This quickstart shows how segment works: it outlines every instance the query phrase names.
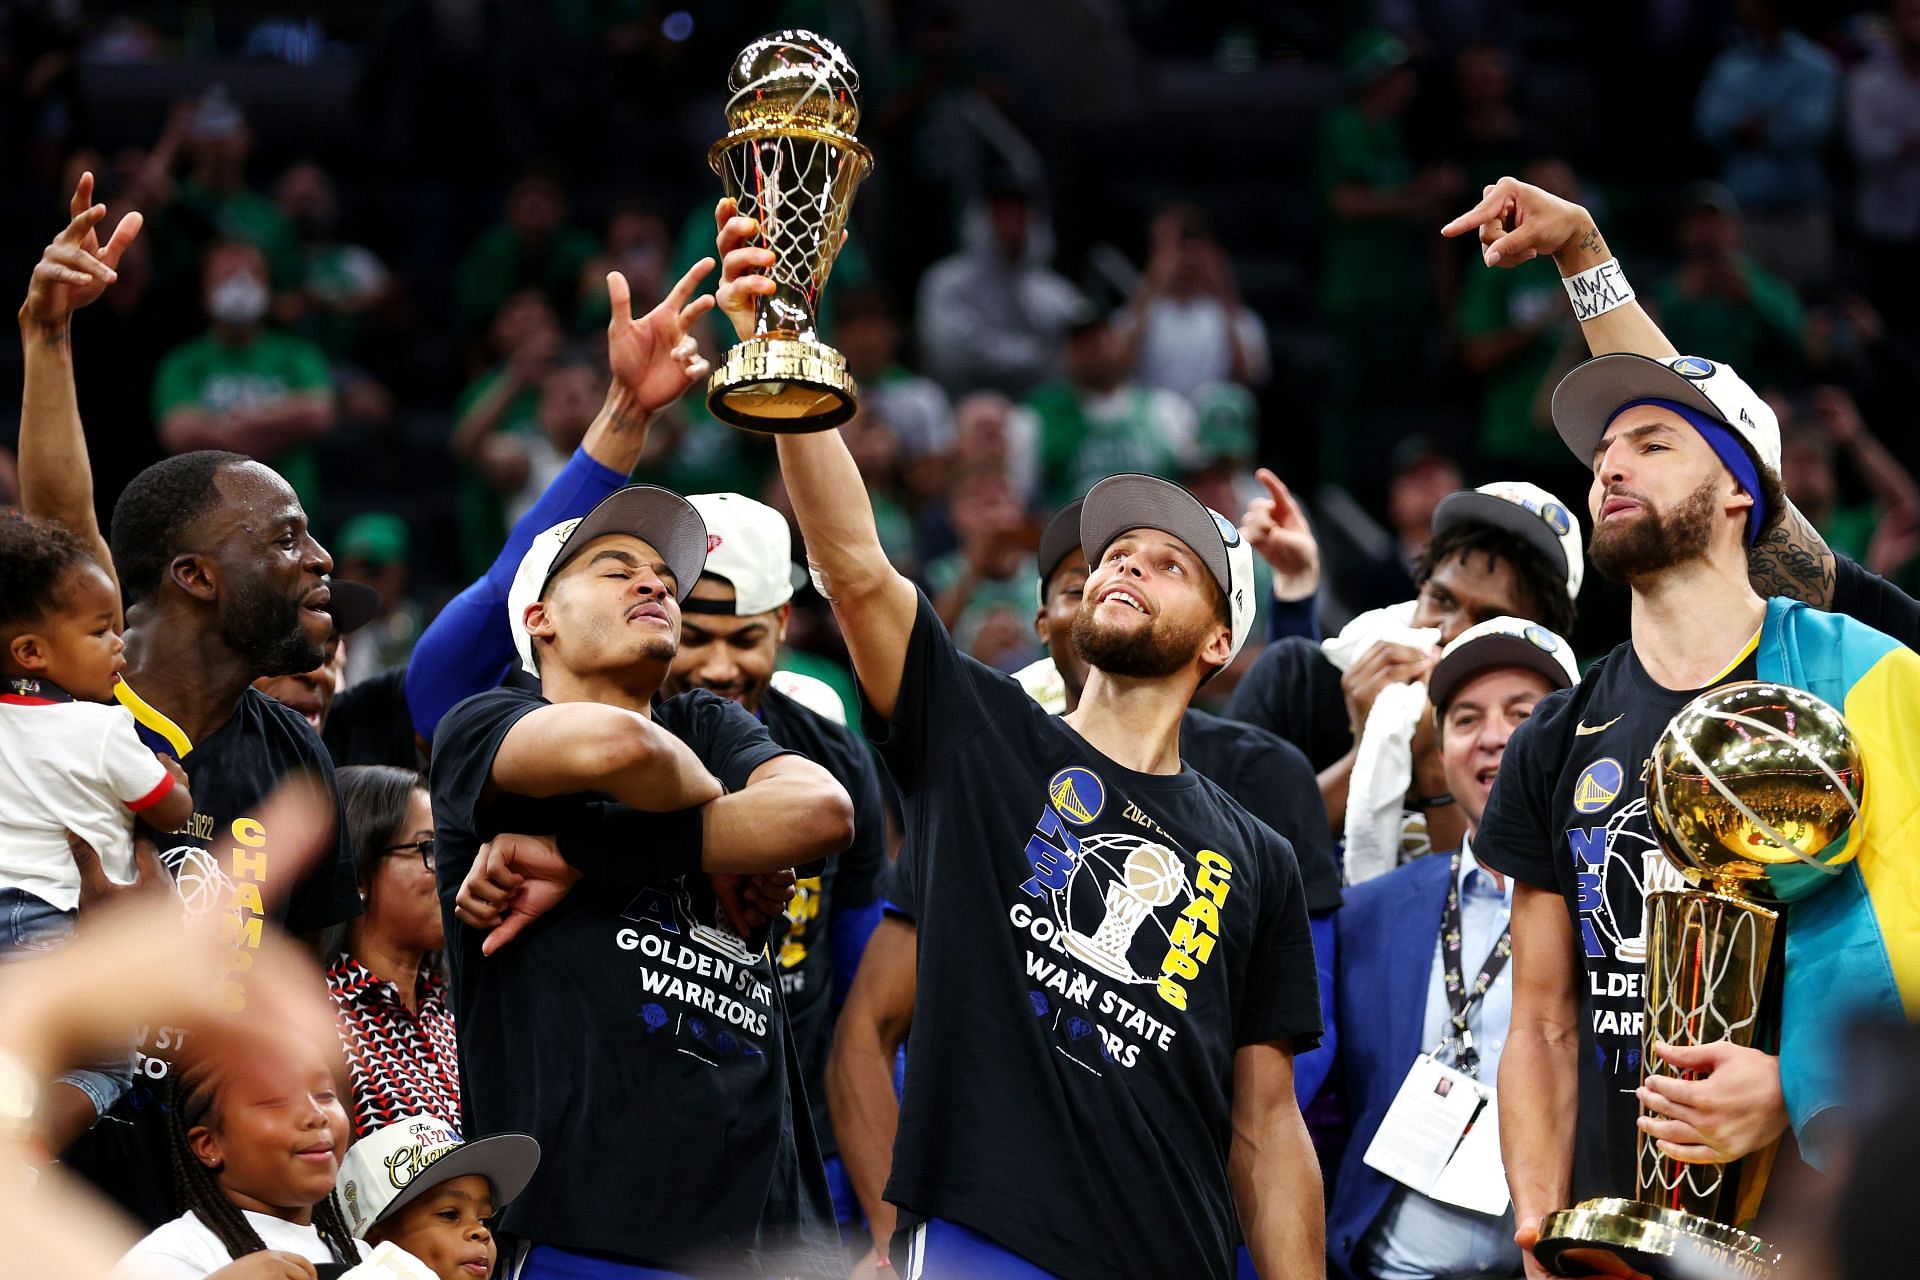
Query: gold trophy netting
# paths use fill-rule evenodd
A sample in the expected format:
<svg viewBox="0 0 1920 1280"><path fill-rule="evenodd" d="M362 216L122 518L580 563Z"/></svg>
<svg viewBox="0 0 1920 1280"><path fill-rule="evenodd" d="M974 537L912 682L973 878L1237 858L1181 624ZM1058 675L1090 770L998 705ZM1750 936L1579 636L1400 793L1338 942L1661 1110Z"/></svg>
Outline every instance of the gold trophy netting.
<svg viewBox="0 0 1920 1280"><path fill-rule="evenodd" d="M1760 934L1760 917L1701 894L1665 892L1647 896L1645 910L1665 915L1658 928L1643 927L1643 935L1667 944L1647 947L1648 1010L1642 1030L1642 1077L1660 1067L1653 1049L1655 1041L1687 1046L1734 1038L1757 1018L1767 955ZM1653 1136L1640 1133L1638 1144L1638 1181L1642 1200L1669 1204L1676 1190L1683 1207L1711 1204L1719 1191L1726 1165L1679 1162L1661 1153ZM1738 999L1728 999L1730 986L1745 985Z"/></svg>
<svg viewBox="0 0 1920 1280"><path fill-rule="evenodd" d="M759 221L762 243L776 255L769 274L781 289L762 303L756 331L807 335L813 331L818 300L835 260L854 189L863 175L864 158L840 143L812 137L784 134L743 141L724 150L722 180L742 213Z"/></svg>

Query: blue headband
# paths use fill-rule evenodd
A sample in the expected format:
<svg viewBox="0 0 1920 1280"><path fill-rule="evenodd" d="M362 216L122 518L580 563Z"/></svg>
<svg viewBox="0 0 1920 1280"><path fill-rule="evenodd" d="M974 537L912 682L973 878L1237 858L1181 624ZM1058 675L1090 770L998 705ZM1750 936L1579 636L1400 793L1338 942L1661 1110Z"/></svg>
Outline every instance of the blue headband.
<svg viewBox="0 0 1920 1280"><path fill-rule="evenodd" d="M1738 436L1727 426L1695 408L1675 401L1659 398L1641 398L1622 404L1608 419L1608 426L1628 409L1641 406L1654 406L1673 412L1682 418L1699 433L1734 478L1753 499L1745 531L1746 544L1752 545L1757 539L1765 521L1764 499L1755 462Z"/></svg>

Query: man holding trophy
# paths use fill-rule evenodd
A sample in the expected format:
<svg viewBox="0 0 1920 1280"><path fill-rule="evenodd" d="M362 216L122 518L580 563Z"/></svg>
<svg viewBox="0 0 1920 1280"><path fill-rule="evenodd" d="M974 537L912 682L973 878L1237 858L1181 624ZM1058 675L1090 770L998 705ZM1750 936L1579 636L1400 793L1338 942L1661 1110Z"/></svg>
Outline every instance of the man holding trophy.
<svg viewBox="0 0 1920 1280"><path fill-rule="evenodd" d="M777 435L780 463L818 587L834 607L861 685L871 730L903 795L920 929L916 1027L888 1198L903 1209L897 1259L909 1277L1231 1276L1242 1232L1261 1274L1296 1278L1324 1274L1320 1172L1292 1093L1293 1056L1319 1039L1318 987L1299 871L1288 844L1180 760L1179 723L1197 686L1232 661L1252 625L1252 551L1233 524L1172 483L1148 475L1109 476L1089 492L1081 516L1081 544L1092 569L1073 634L1093 669L1077 710L1050 716L1013 680L961 654L925 597L887 561L854 459L836 430L858 393L835 354L813 337L813 315L866 154L854 142L857 82L839 49L809 32L779 32L742 52L730 76L729 133L714 150L728 194L716 211L723 276L718 302L743 340L709 383L709 403L724 421Z"/></svg>
<svg viewBox="0 0 1920 1280"><path fill-rule="evenodd" d="M1591 562L1632 589L1632 638L1594 666L1576 689L1543 700L1509 746L1475 849L1484 862L1515 878L1513 1024L1501 1066L1502 1145L1529 1275L1671 1272L1668 1263L1689 1254L1745 1275L1769 1275L1775 1253L1742 1228L1758 1210L1777 1141L1791 1125L1801 1155L1818 1166L1826 1157L1821 1114L1843 1099L1836 1054L1852 1016L1920 1011L1920 949L1909 904L1920 867L1906 852L1920 819L1920 774L1910 746L1920 725L1920 657L1854 619L1759 595L1749 581L1750 548L1785 521L1798 520L1779 487L1779 430L1772 410L1726 365L1676 352L1642 309L1585 209L1506 178L1444 232L1478 232L1487 266L1513 266L1545 253L1556 257L1594 358L1568 375L1553 396L1554 421L1565 443L1593 467Z"/></svg>

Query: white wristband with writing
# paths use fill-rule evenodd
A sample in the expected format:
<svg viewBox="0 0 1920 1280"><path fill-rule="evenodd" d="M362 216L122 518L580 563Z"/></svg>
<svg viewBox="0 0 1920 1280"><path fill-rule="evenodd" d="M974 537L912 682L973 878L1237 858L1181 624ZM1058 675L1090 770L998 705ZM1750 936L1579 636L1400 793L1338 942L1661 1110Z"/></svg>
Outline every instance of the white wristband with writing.
<svg viewBox="0 0 1920 1280"><path fill-rule="evenodd" d="M1577 319L1583 324L1633 300L1636 296L1617 259L1611 259L1572 276L1563 278L1563 284L1573 305Z"/></svg>

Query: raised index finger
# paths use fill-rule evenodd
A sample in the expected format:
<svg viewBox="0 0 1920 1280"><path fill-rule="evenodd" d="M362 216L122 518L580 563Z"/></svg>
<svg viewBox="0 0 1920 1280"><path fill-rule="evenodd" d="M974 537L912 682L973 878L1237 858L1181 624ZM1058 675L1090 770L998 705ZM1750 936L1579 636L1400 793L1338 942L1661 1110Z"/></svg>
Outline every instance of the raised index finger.
<svg viewBox="0 0 1920 1280"><path fill-rule="evenodd" d="M1461 235L1501 216L1511 198L1511 194L1504 181L1493 186L1476 206L1447 223L1441 230L1442 236L1451 237Z"/></svg>
<svg viewBox="0 0 1920 1280"><path fill-rule="evenodd" d="M94 176L91 171L85 171L79 178L75 191L70 201L70 215L76 216L93 203L93 193L95 182Z"/></svg>

